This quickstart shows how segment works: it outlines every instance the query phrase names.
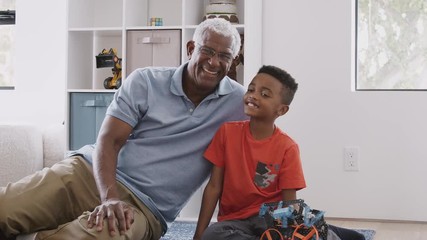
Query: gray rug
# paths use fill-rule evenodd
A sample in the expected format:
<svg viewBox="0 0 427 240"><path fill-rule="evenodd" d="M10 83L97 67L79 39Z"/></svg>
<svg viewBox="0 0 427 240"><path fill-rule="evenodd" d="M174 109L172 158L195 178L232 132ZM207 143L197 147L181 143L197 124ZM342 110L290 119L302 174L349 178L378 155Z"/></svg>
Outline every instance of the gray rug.
<svg viewBox="0 0 427 240"><path fill-rule="evenodd" d="M190 222L179 221L172 223L167 233L160 239L163 240L191 240L193 236L195 228L196 228L196 223L194 222ZM375 236L375 230L355 229L354 230L359 232L363 234L365 236L366 240L373 240L374 234Z"/></svg>

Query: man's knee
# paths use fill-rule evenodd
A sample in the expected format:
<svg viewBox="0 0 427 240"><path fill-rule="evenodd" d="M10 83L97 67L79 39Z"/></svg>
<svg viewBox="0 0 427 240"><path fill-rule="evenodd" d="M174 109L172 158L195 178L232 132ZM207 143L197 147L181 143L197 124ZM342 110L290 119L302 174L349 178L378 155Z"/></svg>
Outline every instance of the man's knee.
<svg viewBox="0 0 427 240"><path fill-rule="evenodd" d="M0 188L0 240L7 239L13 235L14 234L18 234L18 229L14 229L17 227L12 224L17 222L13 220L14 212L14 206L16 206L16 204L11 204L10 201L7 201L4 191L5 188Z"/></svg>
<svg viewBox="0 0 427 240"><path fill-rule="evenodd" d="M104 219L103 225L103 229L100 231L97 230L95 226L91 228L87 228L88 219L90 212L85 212L77 219L69 223L64 224L53 230L42 231L37 233L36 239L40 239L39 240L48 238L51 239L82 239L87 240L94 239L92 240L103 239L121 240L124 239L152 239L153 235L149 224L147 220L140 211L136 211L134 215L135 217L134 223L132 224L130 229L126 231L124 235L120 235L119 230L117 225L113 226L115 231L113 237L109 231L107 219Z"/></svg>

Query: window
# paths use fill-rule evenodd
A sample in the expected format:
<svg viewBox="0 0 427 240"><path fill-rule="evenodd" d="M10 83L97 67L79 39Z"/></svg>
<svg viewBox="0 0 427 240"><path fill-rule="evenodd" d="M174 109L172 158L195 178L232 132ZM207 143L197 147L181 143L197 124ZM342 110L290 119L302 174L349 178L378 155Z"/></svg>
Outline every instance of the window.
<svg viewBox="0 0 427 240"><path fill-rule="evenodd" d="M356 90L427 90L427 0L356 0L356 24L357 28L356 41Z"/></svg>
<svg viewBox="0 0 427 240"><path fill-rule="evenodd" d="M15 0L0 0L0 89L13 89L14 71L15 41L14 36L15 38Z"/></svg>

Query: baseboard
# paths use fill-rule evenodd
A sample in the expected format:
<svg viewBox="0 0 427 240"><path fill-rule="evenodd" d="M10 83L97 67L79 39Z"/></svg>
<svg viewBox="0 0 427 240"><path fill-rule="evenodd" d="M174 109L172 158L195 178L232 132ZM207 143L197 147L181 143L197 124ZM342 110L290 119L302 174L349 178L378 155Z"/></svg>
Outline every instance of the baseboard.
<svg viewBox="0 0 427 240"><path fill-rule="evenodd" d="M398 223L417 224L426 224L427 222L427 221L423 221L407 220L401 220L383 219L370 219L360 218L349 218L331 217L325 217L326 222L327 221L329 220L344 221L365 222L375 222L394 223Z"/></svg>
<svg viewBox="0 0 427 240"><path fill-rule="evenodd" d="M374 219L350 218L330 217L325 217L326 222L327 221L329 220L344 221L365 222L375 222L394 223L398 223L417 224L427 224L427 221L423 221L405 220L401 220L381 219ZM193 222L197 222L198 218L194 217L177 217L175 221ZM210 222L217 222L217 218L213 218Z"/></svg>

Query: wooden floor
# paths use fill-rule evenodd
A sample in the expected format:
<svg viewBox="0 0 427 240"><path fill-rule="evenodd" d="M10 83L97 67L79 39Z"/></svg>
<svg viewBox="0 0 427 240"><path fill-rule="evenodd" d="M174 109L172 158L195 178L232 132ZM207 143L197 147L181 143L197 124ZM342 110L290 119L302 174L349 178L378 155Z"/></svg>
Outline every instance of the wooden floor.
<svg viewBox="0 0 427 240"><path fill-rule="evenodd" d="M357 229L369 229L377 231L374 237L374 240L427 240L427 222L398 222L376 221L372 220L366 221L357 220L337 219L325 219L330 224L335 225L341 227Z"/></svg>

